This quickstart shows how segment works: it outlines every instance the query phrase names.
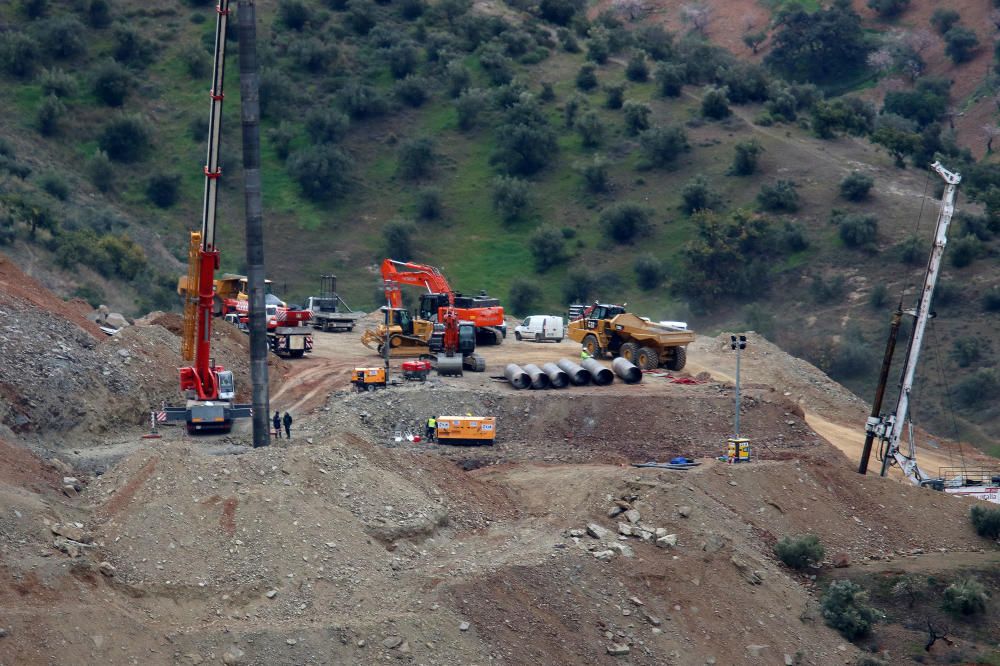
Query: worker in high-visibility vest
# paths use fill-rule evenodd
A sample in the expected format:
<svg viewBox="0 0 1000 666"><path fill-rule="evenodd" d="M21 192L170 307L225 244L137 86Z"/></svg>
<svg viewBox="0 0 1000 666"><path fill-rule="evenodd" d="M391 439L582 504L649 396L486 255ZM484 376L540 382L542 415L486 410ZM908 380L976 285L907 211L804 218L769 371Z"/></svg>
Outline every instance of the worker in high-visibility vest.
<svg viewBox="0 0 1000 666"><path fill-rule="evenodd" d="M428 418L426 425L425 436L428 441L435 441L436 437L436 433L437 423L436 417L432 417Z"/></svg>
<svg viewBox="0 0 1000 666"><path fill-rule="evenodd" d="M581 349L581 353L580 355L581 361L586 360L592 358L592 355L587 351L586 347L582 347Z"/></svg>

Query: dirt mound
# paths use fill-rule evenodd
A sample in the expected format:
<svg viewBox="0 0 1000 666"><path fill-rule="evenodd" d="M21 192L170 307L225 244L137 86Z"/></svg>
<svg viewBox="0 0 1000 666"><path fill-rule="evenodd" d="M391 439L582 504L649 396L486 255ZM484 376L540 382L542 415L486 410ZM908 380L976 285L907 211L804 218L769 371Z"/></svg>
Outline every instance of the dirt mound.
<svg viewBox="0 0 1000 666"><path fill-rule="evenodd" d="M18 301L26 301L71 323L86 333L98 339L104 335L95 324L85 317L92 310L87 303L79 299L65 301L54 294L36 280L23 272L6 255L0 254L0 308L10 307Z"/></svg>
<svg viewBox="0 0 1000 666"><path fill-rule="evenodd" d="M180 314L174 313L167 313L160 311L154 311L135 321L135 325L159 325L166 329L175 335L180 336L183 332L183 318Z"/></svg>

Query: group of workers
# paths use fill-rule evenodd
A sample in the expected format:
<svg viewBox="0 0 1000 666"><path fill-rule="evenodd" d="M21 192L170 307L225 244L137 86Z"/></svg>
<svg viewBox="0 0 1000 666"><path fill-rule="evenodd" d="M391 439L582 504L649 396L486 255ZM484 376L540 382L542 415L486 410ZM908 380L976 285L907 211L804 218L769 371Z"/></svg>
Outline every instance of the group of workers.
<svg viewBox="0 0 1000 666"><path fill-rule="evenodd" d="M272 420L275 437L279 439L281 438L281 430L283 424L286 434L286 438L290 440L290 430L293 420L291 416L287 411L282 418L279 411L276 410L273 416Z"/></svg>

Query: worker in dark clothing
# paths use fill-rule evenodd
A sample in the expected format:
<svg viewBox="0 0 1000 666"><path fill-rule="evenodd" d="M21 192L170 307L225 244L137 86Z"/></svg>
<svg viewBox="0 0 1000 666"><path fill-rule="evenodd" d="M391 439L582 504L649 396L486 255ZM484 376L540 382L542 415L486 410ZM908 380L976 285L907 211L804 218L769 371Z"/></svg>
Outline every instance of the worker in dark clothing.
<svg viewBox="0 0 1000 666"><path fill-rule="evenodd" d="M281 426L281 417L279 411L276 410L272 419L274 432L276 437L280 440Z"/></svg>
<svg viewBox="0 0 1000 666"><path fill-rule="evenodd" d="M290 430L293 420L291 416L288 412L285 413L282 420L286 433L286 438L290 440Z"/></svg>

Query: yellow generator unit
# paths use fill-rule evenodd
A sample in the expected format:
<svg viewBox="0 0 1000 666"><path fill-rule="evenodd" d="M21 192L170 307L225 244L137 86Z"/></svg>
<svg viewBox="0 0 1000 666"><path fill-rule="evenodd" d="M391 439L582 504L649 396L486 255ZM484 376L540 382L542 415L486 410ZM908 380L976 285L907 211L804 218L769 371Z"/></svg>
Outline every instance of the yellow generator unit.
<svg viewBox="0 0 1000 666"><path fill-rule="evenodd" d="M436 437L439 442L448 441L461 441L482 442L492 445L496 432L496 417L462 416L438 416L437 421L437 432Z"/></svg>
<svg viewBox="0 0 1000 666"><path fill-rule="evenodd" d="M352 372L351 379L351 383L357 391L373 391L377 388L385 388L387 385L386 373L384 368L380 367L374 368L355 368Z"/></svg>
<svg viewBox="0 0 1000 666"><path fill-rule="evenodd" d="M729 438L727 441L727 460L731 463L741 463L750 462L750 446L749 439L745 438Z"/></svg>

